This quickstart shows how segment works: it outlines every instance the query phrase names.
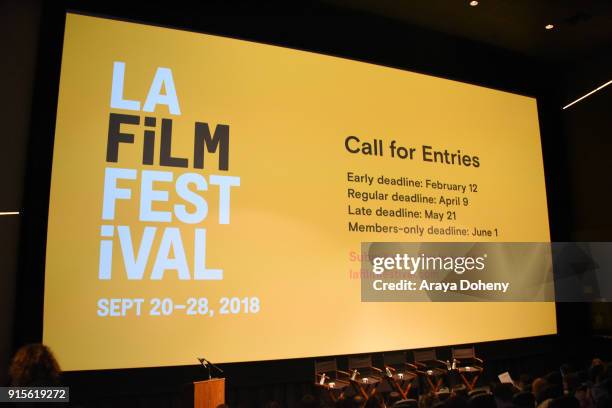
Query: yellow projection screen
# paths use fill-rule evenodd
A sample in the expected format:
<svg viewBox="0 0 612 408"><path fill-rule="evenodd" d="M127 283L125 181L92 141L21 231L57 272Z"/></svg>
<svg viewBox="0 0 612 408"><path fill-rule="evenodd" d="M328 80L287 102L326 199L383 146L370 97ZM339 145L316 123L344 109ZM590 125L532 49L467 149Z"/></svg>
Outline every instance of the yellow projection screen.
<svg viewBox="0 0 612 408"><path fill-rule="evenodd" d="M235 362L386 351L552 334L556 332L554 303L532 302L467 303L360 302L360 243L365 242L444 242L448 241L545 242L550 240L536 102L534 98L366 63L246 41L68 13L66 23L53 158L46 259L43 340L55 351L65 370L105 369L193 364L199 354L215 362ZM487 235L472 235L472 230L487 231Z"/></svg>

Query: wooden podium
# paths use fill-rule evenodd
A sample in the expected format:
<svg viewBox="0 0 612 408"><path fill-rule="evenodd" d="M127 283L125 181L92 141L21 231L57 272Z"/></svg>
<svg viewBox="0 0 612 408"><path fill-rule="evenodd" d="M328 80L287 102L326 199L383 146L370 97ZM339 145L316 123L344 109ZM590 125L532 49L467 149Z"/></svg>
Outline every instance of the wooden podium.
<svg viewBox="0 0 612 408"><path fill-rule="evenodd" d="M208 380L193 382L190 392L191 394L189 400L193 399L193 403L191 406L194 408L215 408L225 403L225 378L214 378Z"/></svg>

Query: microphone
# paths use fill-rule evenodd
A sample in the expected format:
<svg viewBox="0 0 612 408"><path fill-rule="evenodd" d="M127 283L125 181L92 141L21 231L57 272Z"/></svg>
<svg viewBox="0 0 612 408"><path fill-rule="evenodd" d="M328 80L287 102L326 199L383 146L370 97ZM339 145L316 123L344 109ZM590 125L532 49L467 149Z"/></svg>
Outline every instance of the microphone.
<svg viewBox="0 0 612 408"><path fill-rule="evenodd" d="M326 379L331 378L324 373L322 373L321 376L319 384L322 385L324 385Z"/></svg>
<svg viewBox="0 0 612 408"><path fill-rule="evenodd" d="M205 367L209 367L208 366L212 367L216 370L221 374L225 373L224 372L224 371L214 364L205 358L203 357L197 357L198 361Z"/></svg>

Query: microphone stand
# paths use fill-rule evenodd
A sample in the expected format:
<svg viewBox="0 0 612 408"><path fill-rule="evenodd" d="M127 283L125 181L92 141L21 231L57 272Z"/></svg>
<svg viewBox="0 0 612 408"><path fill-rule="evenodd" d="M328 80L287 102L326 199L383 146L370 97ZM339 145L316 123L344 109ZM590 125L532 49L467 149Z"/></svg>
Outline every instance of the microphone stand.
<svg viewBox="0 0 612 408"><path fill-rule="evenodd" d="M212 377L211 376L211 371L209 366L206 361L206 359L202 358L198 358L198 360L204 369L205 368L207 371L209 381Z"/></svg>

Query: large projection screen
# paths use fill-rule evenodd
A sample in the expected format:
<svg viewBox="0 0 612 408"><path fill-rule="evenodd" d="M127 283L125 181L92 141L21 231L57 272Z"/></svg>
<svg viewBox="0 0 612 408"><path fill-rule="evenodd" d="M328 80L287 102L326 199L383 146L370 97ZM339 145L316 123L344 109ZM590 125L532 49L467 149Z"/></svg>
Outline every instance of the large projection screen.
<svg viewBox="0 0 612 408"><path fill-rule="evenodd" d="M65 371L193 364L199 354L215 362L235 362L373 352L555 334L555 303L372 303L360 302L360 242L425 242L458 241L541 242L550 241L543 165L535 98L376 65L258 43L71 13L67 14L53 156L46 258L43 339L56 353ZM491 236L456 235L456 231L489 231Z"/></svg>

